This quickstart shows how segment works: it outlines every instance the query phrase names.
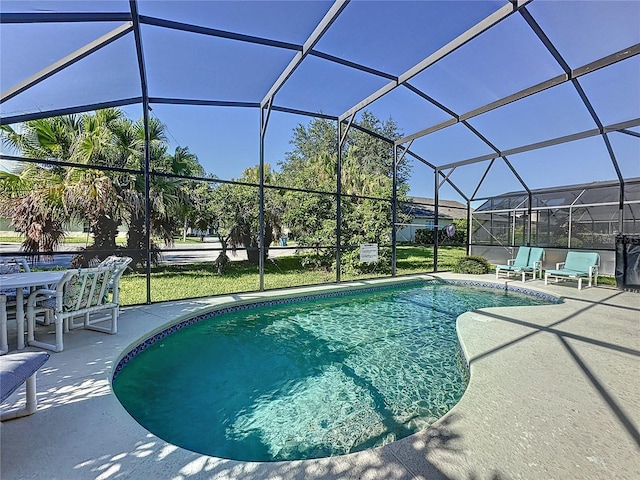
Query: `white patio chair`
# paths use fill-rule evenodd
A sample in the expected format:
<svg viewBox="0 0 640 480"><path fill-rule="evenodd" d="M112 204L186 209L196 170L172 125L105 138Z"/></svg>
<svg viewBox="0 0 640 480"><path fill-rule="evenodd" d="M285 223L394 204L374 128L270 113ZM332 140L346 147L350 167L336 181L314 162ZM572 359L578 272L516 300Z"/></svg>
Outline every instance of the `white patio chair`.
<svg viewBox="0 0 640 480"><path fill-rule="evenodd" d="M0 274L9 274L25 272L30 272L30 268L26 259L17 257L5 258L0 258ZM5 295L7 303L7 308L15 306L16 296L15 291L0 289L0 294ZM28 296L29 292L25 290L24 294L25 298Z"/></svg>
<svg viewBox="0 0 640 480"><path fill-rule="evenodd" d="M67 271L62 280L57 284L55 289L39 289L31 293L27 302L27 344L59 352L63 350L63 332L68 333L71 329L81 327L106 333L117 334L117 322L119 310L118 300L119 279L125 268L117 265ZM55 325L55 345L35 340L35 313L37 308L45 308L52 311ZM79 317L83 319L82 323L75 324L73 320ZM110 320L110 325L106 326L98 324ZM114 294L109 295L110 284Z"/></svg>

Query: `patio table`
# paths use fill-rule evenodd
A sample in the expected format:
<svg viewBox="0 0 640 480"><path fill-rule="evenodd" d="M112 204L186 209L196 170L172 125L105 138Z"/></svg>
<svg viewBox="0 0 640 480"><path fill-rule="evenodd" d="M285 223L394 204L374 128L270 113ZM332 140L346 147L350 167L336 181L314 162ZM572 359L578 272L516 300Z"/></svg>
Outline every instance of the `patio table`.
<svg viewBox="0 0 640 480"><path fill-rule="evenodd" d="M38 287L57 284L65 275L66 271L45 271L41 272L26 272L6 274L0 275L0 289L5 290L16 290L16 313L18 345L18 349L25 349L24 328L24 301L23 288ZM6 308L6 297L0 294L0 354L4 354L8 352L7 313Z"/></svg>

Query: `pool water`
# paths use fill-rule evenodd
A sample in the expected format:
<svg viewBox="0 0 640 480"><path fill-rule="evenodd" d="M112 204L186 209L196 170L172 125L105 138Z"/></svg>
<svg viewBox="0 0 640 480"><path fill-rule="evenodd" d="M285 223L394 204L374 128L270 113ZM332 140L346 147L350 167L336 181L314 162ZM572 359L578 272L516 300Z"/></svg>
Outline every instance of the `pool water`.
<svg viewBox="0 0 640 480"><path fill-rule="evenodd" d="M457 404L466 387L465 372L459 356L455 323L457 316L466 311L488 306L537 305L551 303L543 299L498 289L431 283L399 288L236 311L207 319L165 337L128 362L113 383L114 392L127 410L144 427L166 441L190 450L218 457L248 461L265 461L306 459L344 454L387 444L425 428Z"/></svg>

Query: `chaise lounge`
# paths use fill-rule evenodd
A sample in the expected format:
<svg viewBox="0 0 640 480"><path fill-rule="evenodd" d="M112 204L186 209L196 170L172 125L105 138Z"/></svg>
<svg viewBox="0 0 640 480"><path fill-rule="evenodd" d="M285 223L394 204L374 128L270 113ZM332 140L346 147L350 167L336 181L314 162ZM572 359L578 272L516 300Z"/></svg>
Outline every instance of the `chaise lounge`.
<svg viewBox="0 0 640 480"><path fill-rule="evenodd" d="M507 265L496 265L496 279L499 279L501 273L506 273L507 278L510 277L511 273L518 273L522 275L522 281L525 282L526 276L528 274L532 274L534 280L539 273L539 278L542 278L542 261L544 257L544 248L523 246L519 248L515 259L511 259L507 261Z"/></svg>
<svg viewBox="0 0 640 480"><path fill-rule="evenodd" d="M578 284L578 289L581 290L583 278L587 278L589 288L593 284L597 287L598 269L600 261L599 254L594 252L581 252L569 251L564 262L556 263L556 269L546 270L545 275L545 285L548 285L548 278L554 278L556 282L561 279L566 280L566 279L577 280Z"/></svg>

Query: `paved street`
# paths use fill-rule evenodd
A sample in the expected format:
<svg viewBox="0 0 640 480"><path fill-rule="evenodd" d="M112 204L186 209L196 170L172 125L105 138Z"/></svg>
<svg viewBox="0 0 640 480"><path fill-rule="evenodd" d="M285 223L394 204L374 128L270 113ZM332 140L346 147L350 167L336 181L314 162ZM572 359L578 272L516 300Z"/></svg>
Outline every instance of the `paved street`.
<svg viewBox="0 0 640 480"><path fill-rule="evenodd" d="M177 244L172 247L164 247L162 254L162 258L159 264L182 264L215 261L221 250L210 250L220 248L219 242L210 241L206 241L202 243L197 243ZM58 266L66 268L70 268L70 263L75 253L62 253L57 255L52 259L42 259L34 263L32 267L39 267L50 268L54 266ZM296 247L289 247L271 246L269 249L269 258L275 258L294 254ZM20 243L6 243L0 243L0 253L20 251ZM246 249L239 249L235 253L228 251L229 258L233 261L247 260ZM70 244L61 246L60 252L72 252L84 246L83 244Z"/></svg>

